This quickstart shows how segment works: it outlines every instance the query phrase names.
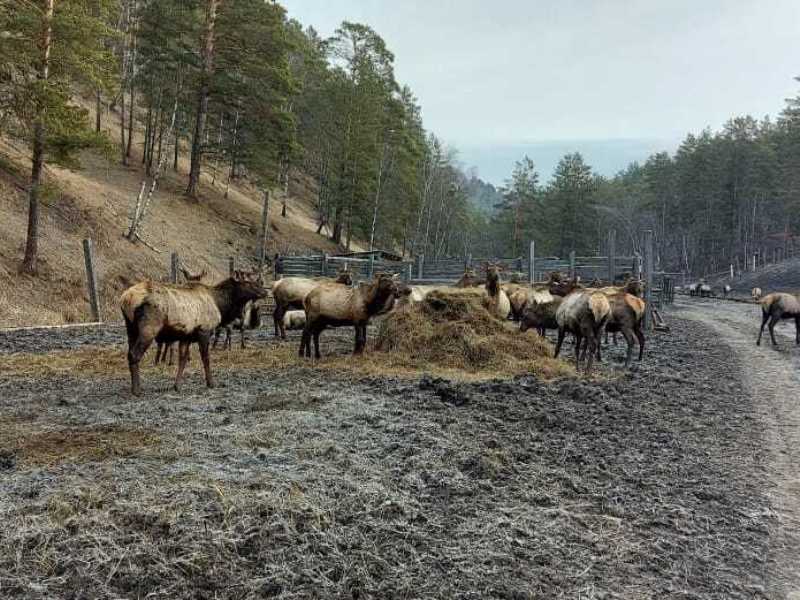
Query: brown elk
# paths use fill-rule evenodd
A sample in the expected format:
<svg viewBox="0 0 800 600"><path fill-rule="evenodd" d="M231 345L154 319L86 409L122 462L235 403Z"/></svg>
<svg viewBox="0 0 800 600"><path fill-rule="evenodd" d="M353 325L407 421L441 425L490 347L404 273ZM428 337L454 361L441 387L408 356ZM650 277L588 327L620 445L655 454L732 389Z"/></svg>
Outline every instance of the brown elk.
<svg viewBox="0 0 800 600"><path fill-rule="evenodd" d="M756 345L760 346L764 327L768 325L770 335L773 345L777 347L777 343L774 332L775 325L781 320L794 319L796 328L796 343L800 345L800 298L794 294L782 293L773 293L763 297L760 301L762 312L762 321Z"/></svg>
<svg viewBox="0 0 800 600"><path fill-rule="evenodd" d="M564 299L559 296L550 296L551 300L543 302L532 302L528 304L522 313L520 321L520 331L523 333L530 329L535 328L541 337L545 337L547 329L558 329L558 324L556 318L557 311Z"/></svg>
<svg viewBox="0 0 800 600"><path fill-rule="evenodd" d="M188 361L190 343L198 343L208 388L214 386L210 366L209 349L210 337L219 325L229 323L237 317L246 303L267 296L267 291L258 283L233 277L212 286L197 284L185 286L148 281L134 285L122 294L121 307L126 326L128 341L128 360L131 377L131 391L136 396L141 394L140 370L139 365L144 354L154 340L159 339L165 342L179 342L178 365L174 389L179 389L183 372Z"/></svg>
<svg viewBox="0 0 800 600"><path fill-rule="evenodd" d="M507 319L511 311L511 307L508 296L501 286L500 274L501 268L497 265L487 263L486 270L487 271L485 288L487 293L487 297L484 303L485 306L490 313L502 319Z"/></svg>
<svg viewBox="0 0 800 600"><path fill-rule="evenodd" d="M309 291L304 301L306 316L306 323L303 333L299 353L301 357L311 355L311 341L313 337L316 358L320 359L319 344L319 335L326 327L354 326L355 330L354 354L363 353L367 339L366 329L370 319L382 310L390 297L398 295L394 276L378 272L371 283L363 283L355 289L336 283L321 283Z"/></svg>
<svg viewBox="0 0 800 600"><path fill-rule="evenodd" d="M174 366L174 342L167 343L156 337L157 350L154 364L164 363L167 359L167 354L169 355L168 366ZM206 268L197 273L193 273L189 271L185 267L181 267L180 270L187 284L203 283L206 284L210 283Z"/></svg>
<svg viewBox="0 0 800 600"><path fill-rule="evenodd" d="M583 339L587 340L588 357L586 365L586 375L590 373L594 357L599 347L599 334L611 315L611 308L608 298L605 294L595 292L577 291L566 296L556 312L556 319L558 326L558 339L555 352L555 358L559 355L566 332L572 333L575 337L576 367L580 362L580 352Z"/></svg>
<svg viewBox="0 0 800 600"><path fill-rule="evenodd" d="M283 317L287 311L293 309L304 309L304 299L311 290L322 283L333 281L325 278L316 279L296 277L286 277L274 283L272 293L275 303L273 318L276 337L280 336L285 341L286 333L283 324ZM335 283L347 286L352 286L352 277L348 271L341 271L335 279Z"/></svg>

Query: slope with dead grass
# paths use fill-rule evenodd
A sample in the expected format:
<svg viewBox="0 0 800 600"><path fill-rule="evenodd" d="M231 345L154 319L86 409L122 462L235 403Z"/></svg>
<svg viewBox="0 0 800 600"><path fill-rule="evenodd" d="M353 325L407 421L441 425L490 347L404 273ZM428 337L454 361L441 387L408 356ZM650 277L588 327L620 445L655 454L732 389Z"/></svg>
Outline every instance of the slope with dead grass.
<svg viewBox="0 0 800 600"><path fill-rule="evenodd" d="M160 181L142 236L149 245L131 243L122 237L129 223L129 214L144 177L140 156L135 151L128 167L121 166L116 158L109 160L84 152L79 171L47 165L45 193L41 203L40 274L36 278L17 273L23 252L27 222L27 174L30 168L29 152L16 143L0 137L0 327L57 324L90 320L81 243L87 237L94 240L104 318L118 320L117 296L131 283L144 278L164 279L169 272L169 253L176 250L192 269L206 268L214 277L226 274L228 256L254 257L261 214L262 194L245 182L233 182L226 195L226 180L222 172L213 178L214 164L202 178L200 202L190 201L184 195L188 165L183 157L176 172L169 165ZM296 253L312 251L335 252L336 245L317 233L309 187L299 174L290 189L286 218L281 216L282 195L276 193L270 207L269 252ZM113 140L118 136L118 116L104 117L104 126ZM141 133L134 136L134 148L141 142Z"/></svg>

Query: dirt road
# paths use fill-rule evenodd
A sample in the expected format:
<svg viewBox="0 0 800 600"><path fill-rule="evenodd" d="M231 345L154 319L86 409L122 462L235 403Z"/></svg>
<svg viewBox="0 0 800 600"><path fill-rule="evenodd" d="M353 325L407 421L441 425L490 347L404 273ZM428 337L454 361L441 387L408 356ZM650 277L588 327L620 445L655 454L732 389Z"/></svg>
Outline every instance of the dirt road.
<svg viewBox="0 0 800 600"><path fill-rule="evenodd" d="M742 369L742 384L752 398L752 404L764 424L765 449L767 460L765 467L765 490L776 513L776 525L770 537L768 563L768 597L800 600L800 349L793 343L794 324L787 322L775 328L780 346L773 348L766 330L760 348L755 343L760 322L760 310L757 306L737 303L682 299L676 306L676 314L686 319L705 322L719 337L709 343L720 342L730 347Z"/></svg>

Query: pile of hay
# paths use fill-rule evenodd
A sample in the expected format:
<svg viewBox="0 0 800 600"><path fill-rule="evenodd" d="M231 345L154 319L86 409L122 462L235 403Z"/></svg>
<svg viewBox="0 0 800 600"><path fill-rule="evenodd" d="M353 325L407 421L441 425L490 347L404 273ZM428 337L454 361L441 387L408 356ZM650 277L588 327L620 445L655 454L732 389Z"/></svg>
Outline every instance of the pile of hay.
<svg viewBox="0 0 800 600"><path fill-rule="evenodd" d="M380 325L375 349L392 357L402 365L427 370L437 367L443 369L464 371L468 374L483 376L490 375L513 375L532 372L549 377L566 373L570 369L565 364L552 358L552 345L533 333L521 334L513 324L496 318L485 307L485 293L480 289L465 289L447 288L430 292L422 302L390 313Z"/></svg>

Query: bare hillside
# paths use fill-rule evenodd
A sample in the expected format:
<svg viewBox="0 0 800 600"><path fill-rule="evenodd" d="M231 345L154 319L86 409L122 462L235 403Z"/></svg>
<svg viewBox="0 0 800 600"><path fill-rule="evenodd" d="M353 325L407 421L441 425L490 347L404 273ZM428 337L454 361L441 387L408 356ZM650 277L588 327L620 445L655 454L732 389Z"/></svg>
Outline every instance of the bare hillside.
<svg viewBox="0 0 800 600"><path fill-rule="evenodd" d="M0 327L57 324L89 320L81 241L88 236L95 242L105 318L117 319L116 296L132 282L144 278L164 278L168 273L169 253L175 249L192 269L207 268L211 274L222 275L227 271L227 256L254 256L261 213L262 195L245 184L232 184L226 200L223 176L213 186L209 172L204 175L201 202L189 201L183 194L186 183L186 164L180 164L177 174L169 166L160 182L142 236L154 249L128 242L122 235L129 223L129 213L144 176L139 155L132 158L130 168L91 154L82 155L80 171L47 166L48 189L41 206L40 275L34 278L16 273L24 250L27 216L27 174L31 164L23 149L0 138ZM269 252L335 251L337 247L326 238L317 234L308 188L297 180L290 191L287 218L281 217L281 194L276 194L270 208ZM105 123L113 132L114 122Z"/></svg>
<svg viewBox="0 0 800 600"><path fill-rule="evenodd" d="M800 258L793 258L779 263L762 267L756 272L750 272L743 274L742 278L731 281L728 277L717 280L718 285L731 284L734 295L749 297L753 288L758 287L762 289L764 293L780 291L800 291Z"/></svg>

